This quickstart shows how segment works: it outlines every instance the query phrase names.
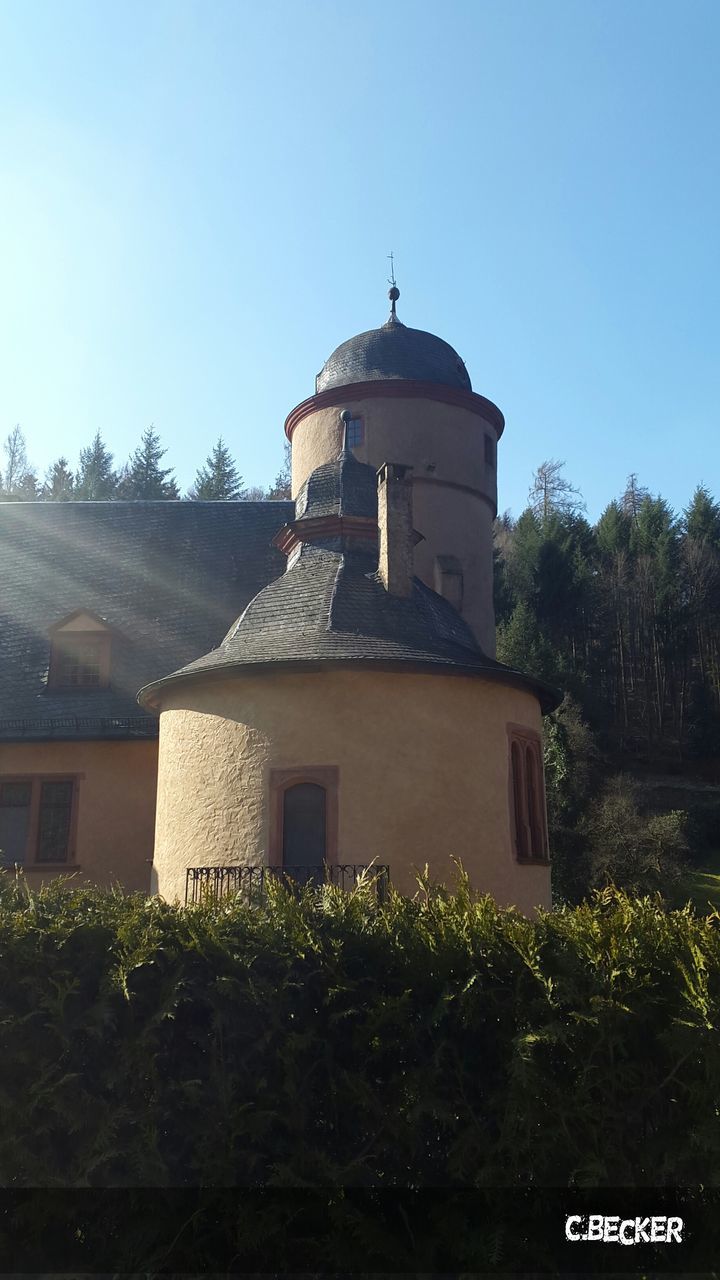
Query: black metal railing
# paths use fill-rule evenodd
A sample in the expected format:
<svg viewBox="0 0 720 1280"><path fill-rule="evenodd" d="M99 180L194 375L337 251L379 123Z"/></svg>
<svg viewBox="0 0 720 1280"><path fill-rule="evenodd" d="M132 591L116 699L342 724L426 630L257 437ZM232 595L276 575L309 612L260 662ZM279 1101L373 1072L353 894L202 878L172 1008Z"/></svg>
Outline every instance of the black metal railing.
<svg viewBox="0 0 720 1280"><path fill-rule="evenodd" d="M320 886L330 884L345 890L352 890L361 879L369 882L379 903L386 901L389 884L389 869L388 865L368 864L330 864L325 863L304 866L282 867L260 865L192 867L186 871L186 905L222 900L240 895L250 901L261 901L265 896L270 879L281 879L288 887Z"/></svg>

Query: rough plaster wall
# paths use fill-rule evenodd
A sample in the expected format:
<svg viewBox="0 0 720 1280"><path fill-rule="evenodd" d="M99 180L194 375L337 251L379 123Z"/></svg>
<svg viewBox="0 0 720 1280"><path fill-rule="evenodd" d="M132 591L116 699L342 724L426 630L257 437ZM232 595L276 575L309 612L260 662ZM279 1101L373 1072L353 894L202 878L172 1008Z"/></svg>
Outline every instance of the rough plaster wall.
<svg viewBox="0 0 720 1280"><path fill-rule="evenodd" d="M186 866L222 864L255 864L267 862L269 769L333 765L339 768L339 860L362 863L375 859L390 864L393 885L403 892L415 892L414 868L428 863L437 879L452 878L452 855L461 859L476 886L527 912L550 903L549 868L517 865L511 848L507 722L541 729L538 701L530 693L468 677L364 671L244 676L167 690L161 724L155 864L158 891L169 899L184 898Z"/></svg>
<svg viewBox="0 0 720 1280"><path fill-rule="evenodd" d="M357 458L377 468L387 461L413 466L414 525L425 539L415 549L415 572L429 587L435 588L434 563L437 555L455 555L461 562L464 574L463 614L487 655L495 656L495 625L493 599L492 526L497 503L496 470L485 463L484 438L486 432L495 438L494 427L466 408L418 398L366 398L358 400L348 399L346 407L365 420L365 444L353 451ZM337 406L316 411L299 422L293 434L293 495L313 469L337 456L342 441Z"/></svg>
<svg viewBox="0 0 720 1280"><path fill-rule="evenodd" d="M158 746L156 741L114 742L82 742L0 744L0 776L19 775L29 777L53 774L84 775L79 782L76 858L78 881L110 886L117 883L129 891L149 891L154 828ZM36 871L30 866L24 868L32 887L68 873L62 868Z"/></svg>

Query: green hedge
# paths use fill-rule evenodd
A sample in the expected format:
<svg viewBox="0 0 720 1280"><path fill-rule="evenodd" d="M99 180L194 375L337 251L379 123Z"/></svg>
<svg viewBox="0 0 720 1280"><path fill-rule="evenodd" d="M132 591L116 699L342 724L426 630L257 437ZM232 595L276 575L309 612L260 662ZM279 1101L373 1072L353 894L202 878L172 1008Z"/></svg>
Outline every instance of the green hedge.
<svg viewBox="0 0 720 1280"><path fill-rule="evenodd" d="M361 890L349 896L331 889L298 900L276 888L266 906L177 909L158 900L52 887L34 894L7 883L0 893L0 1015L3 1039L0 1078L0 1180L4 1186L301 1186L708 1185L720 1183L719 1079L720 916L667 911L658 903L604 891L593 903L543 916L533 923L471 895L463 882L453 895L426 886L413 901L394 897L381 909Z"/></svg>

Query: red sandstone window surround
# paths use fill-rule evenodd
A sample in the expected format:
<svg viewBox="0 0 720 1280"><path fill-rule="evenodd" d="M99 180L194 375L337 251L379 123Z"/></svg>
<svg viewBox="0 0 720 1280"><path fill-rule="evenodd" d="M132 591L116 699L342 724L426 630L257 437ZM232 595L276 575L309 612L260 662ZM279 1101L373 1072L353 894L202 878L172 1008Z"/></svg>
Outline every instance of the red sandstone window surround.
<svg viewBox="0 0 720 1280"><path fill-rule="evenodd" d="M531 864L547 864L549 859L543 768L542 740L539 734L523 726L508 725L510 810L514 852L517 862Z"/></svg>
<svg viewBox="0 0 720 1280"><path fill-rule="evenodd" d="M311 852L307 856L307 865L325 862L332 864L337 863L339 769L334 766L310 766L288 769L271 769L269 777L269 865L277 867L302 863L302 859L297 851L302 838L309 839Z"/></svg>
<svg viewBox="0 0 720 1280"><path fill-rule="evenodd" d="M11 868L17 863L27 869L73 864L75 855L78 803L78 786L82 775L7 776L0 778L0 867Z"/></svg>

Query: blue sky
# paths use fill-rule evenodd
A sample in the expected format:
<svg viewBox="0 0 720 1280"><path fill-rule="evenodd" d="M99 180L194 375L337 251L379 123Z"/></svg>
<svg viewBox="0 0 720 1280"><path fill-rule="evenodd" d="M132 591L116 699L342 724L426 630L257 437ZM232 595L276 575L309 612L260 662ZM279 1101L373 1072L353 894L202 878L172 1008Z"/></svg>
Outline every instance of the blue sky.
<svg viewBox="0 0 720 1280"><path fill-rule="evenodd" d="M561 458L595 518L632 472L680 509L701 480L718 492L720 365L718 358L720 7L715 0L458 0L442 4L425 0L255 0L104 2L5 0L0 7L0 436L20 422L40 472L63 451L73 460L98 428L121 462L150 422L159 430L181 485L186 486L220 433L230 445L248 484L270 482L281 463L284 416L313 390L315 374L336 344L386 319L387 253L395 251L402 321L438 333L460 350L477 390L498 403L508 422L499 455L500 508L522 509L533 469L545 458Z"/></svg>

